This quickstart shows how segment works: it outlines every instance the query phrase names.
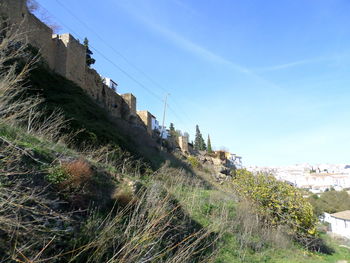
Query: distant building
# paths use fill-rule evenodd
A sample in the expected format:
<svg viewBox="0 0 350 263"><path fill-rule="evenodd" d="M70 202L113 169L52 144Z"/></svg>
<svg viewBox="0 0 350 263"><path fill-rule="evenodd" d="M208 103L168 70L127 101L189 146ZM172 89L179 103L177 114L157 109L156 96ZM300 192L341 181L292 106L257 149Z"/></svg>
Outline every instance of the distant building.
<svg viewBox="0 0 350 263"><path fill-rule="evenodd" d="M170 136L170 132L167 128L166 130L166 126L160 126L160 130L161 138L164 139L168 139Z"/></svg>
<svg viewBox="0 0 350 263"><path fill-rule="evenodd" d="M109 78L104 78L106 77L102 78L104 84L105 84L110 88L116 92L117 92L117 88L118 84L111 79Z"/></svg>
<svg viewBox="0 0 350 263"><path fill-rule="evenodd" d="M156 126L156 117L149 112L145 110L143 111L137 111L138 116L139 116L146 127L148 133L151 135L153 134L154 127Z"/></svg>
<svg viewBox="0 0 350 263"><path fill-rule="evenodd" d="M235 155L234 158L234 164L237 169L242 169L243 167L242 161L242 157L240 156Z"/></svg>
<svg viewBox="0 0 350 263"><path fill-rule="evenodd" d="M232 165L230 166L235 167L238 169L242 169L243 168L242 161L242 157L231 153L226 151L220 150L221 151L216 151L214 152L217 157L218 158L223 161L226 161L228 165Z"/></svg>
<svg viewBox="0 0 350 263"><path fill-rule="evenodd" d="M347 211L344 211L332 214L324 213L324 221L329 223L330 225L330 230L332 233L340 235L349 239L350 239L350 210L345 210Z"/></svg>
<svg viewBox="0 0 350 263"><path fill-rule="evenodd" d="M151 118L151 126L153 131L155 130L160 131L160 126L158 121L155 116L152 115Z"/></svg>
<svg viewBox="0 0 350 263"><path fill-rule="evenodd" d="M296 187L301 188L307 189L314 193L320 193L333 188L338 191L340 191L343 189L350 188L350 169L346 169L347 165L343 164L324 164L310 165L306 163L304 164L299 164L287 166L277 167L248 167L248 170L255 173L260 172L267 172L272 174L279 180L292 182Z"/></svg>

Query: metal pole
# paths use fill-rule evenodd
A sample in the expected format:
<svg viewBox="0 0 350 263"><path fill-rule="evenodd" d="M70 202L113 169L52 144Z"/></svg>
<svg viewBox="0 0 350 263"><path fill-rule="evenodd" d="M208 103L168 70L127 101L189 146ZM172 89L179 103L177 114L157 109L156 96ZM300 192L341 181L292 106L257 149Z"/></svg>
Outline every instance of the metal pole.
<svg viewBox="0 0 350 263"><path fill-rule="evenodd" d="M166 109L167 105L167 99L168 95L170 95L168 92L165 97L164 109L163 114L162 126L161 137L161 149L163 149L163 137L165 120Z"/></svg>

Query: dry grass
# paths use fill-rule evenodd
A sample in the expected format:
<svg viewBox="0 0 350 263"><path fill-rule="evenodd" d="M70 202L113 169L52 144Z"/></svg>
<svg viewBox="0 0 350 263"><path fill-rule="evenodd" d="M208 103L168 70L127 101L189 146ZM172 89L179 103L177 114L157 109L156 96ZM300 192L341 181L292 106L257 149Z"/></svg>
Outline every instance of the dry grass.
<svg viewBox="0 0 350 263"><path fill-rule="evenodd" d="M82 262L169 262L195 262L200 261L200 255L207 247L211 245L211 241L205 241L212 235L204 229L191 230L181 228L181 222L185 222L183 212L179 206L173 203L171 196L163 191L160 185L154 184L151 188L144 191L138 198L137 202L130 205L125 208L116 215L111 214L106 218L100 222L97 220L92 221L84 231L89 235L95 232L95 236L90 236L90 242L78 246L83 249L72 258L72 262L78 259ZM210 262L207 258L205 262ZM178 221L180 217L182 221Z"/></svg>
<svg viewBox="0 0 350 263"><path fill-rule="evenodd" d="M27 119L30 111L36 108L41 102L41 100L35 97L27 98L23 98L23 89L25 88L26 80L30 71L38 61L38 57L28 55L27 46L25 41L24 34L10 27L2 27L0 31L0 35L3 36L0 40L0 113L2 121L8 122L22 120L23 118ZM19 61L23 61L20 66Z"/></svg>
<svg viewBox="0 0 350 263"><path fill-rule="evenodd" d="M2 27L0 31L0 122L9 125L24 127L27 132L36 136L44 137L52 141L62 141L67 143L71 142L76 134L69 134L63 135L61 132L69 126L69 120L66 119L62 111L58 109L49 112L44 106L44 101L38 96L34 94L30 95L28 91L30 88L27 83L28 76L38 63L42 63L39 53L26 43L25 32L20 32L16 25L10 26L6 26L6 22L1 23Z"/></svg>
<svg viewBox="0 0 350 263"><path fill-rule="evenodd" d="M6 180L0 180L0 197L0 260L6 262L14 261L31 263L46 262L161 262L172 263L195 262L210 262L214 253L208 254L213 248L218 236L191 219L187 213L169 190L176 188L171 184L188 184L184 177L180 180L166 181L165 187L158 179L129 198L123 191L116 200L124 203L119 210L113 207L107 216L101 216L99 211L87 218L76 216L71 204L62 204L62 200L68 200L73 203L67 196L73 193L74 198L85 197L85 186L91 183L96 171L87 161L79 160L64 163L60 166L68 176L60 185L64 190L59 193L44 181L45 175L38 172L40 166L50 167L54 163L45 163L40 160L27 148L21 147L4 137L0 137L0 169L7 174ZM0 32L5 36L0 43L0 123L21 127L29 134L47 138L51 143L62 139L60 130L68 123L59 110L48 114L42 106L43 101L35 96L28 96L23 92L27 89L26 80L30 71L38 61L37 57L28 55L27 46L19 33L13 32L7 28ZM127 175L140 178L148 168L142 161L135 161L128 153L122 152L119 147L106 146L83 151L88 157L103 166L111 166L123 176ZM29 159L39 165L30 167L28 161L23 159ZM169 172L162 170L164 177L168 176Z"/></svg>
<svg viewBox="0 0 350 263"><path fill-rule="evenodd" d="M286 248L291 246L291 239L286 233L288 232L281 226L278 228L270 227L262 222L257 212L255 212L250 203L243 201L236 207L236 214L234 228L235 233L240 246L240 251L246 252L248 248L256 252L262 251L266 247L272 246L276 248Z"/></svg>
<svg viewBox="0 0 350 263"><path fill-rule="evenodd" d="M54 208L60 206L60 201L48 198L48 193L45 187L31 187L29 181L23 181L13 182L12 180L5 186L0 184L0 227L1 231L0 240L0 262L37 262L41 255L40 251L44 248L48 241L52 239L59 240L68 234L63 226L68 226L74 222L70 215L62 212L55 212ZM51 250L56 244L48 248ZM2 184L7 181L1 180Z"/></svg>
<svg viewBox="0 0 350 263"><path fill-rule="evenodd" d="M62 181L62 186L65 187L67 186L75 188L81 187L90 181L94 173L90 164L84 160L80 159L81 160L75 160L71 162L67 162L62 164L62 169L67 173L68 177L63 183Z"/></svg>

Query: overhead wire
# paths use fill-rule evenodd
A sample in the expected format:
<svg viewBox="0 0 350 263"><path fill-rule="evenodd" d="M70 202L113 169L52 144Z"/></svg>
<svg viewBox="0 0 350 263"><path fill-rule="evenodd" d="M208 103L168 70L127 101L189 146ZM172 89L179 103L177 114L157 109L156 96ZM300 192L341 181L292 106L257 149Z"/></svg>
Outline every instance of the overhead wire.
<svg viewBox="0 0 350 263"><path fill-rule="evenodd" d="M114 53L120 57L128 64L141 74L149 81L155 86L167 94L169 91L167 90L157 81L151 77L143 70L139 67L133 63L124 55L102 37L101 38L100 34L93 29L85 22L81 19L75 14L66 6L59 1L60 0L55 0L63 9L78 21L86 28L90 31L103 43L113 51L114 51ZM168 102L168 107L175 117L186 126L188 125L182 119L170 105ZM172 101L177 104L177 108L182 109L177 102L175 102L175 98L171 97L170 97ZM187 117L187 115L185 111L184 110L182 115ZM188 119L190 123L194 123L192 121Z"/></svg>
<svg viewBox="0 0 350 263"><path fill-rule="evenodd" d="M95 35L96 35L98 39L111 49L114 53L120 57L132 67L135 69L151 82L155 86L165 92L169 93L166 89L162 87L159 83L147 74L141 69L133 63L106 41L88 25L77 16L60 2L61 1L56 0L57 3L65 10L85 27ZM108 57L95 47L89 43L89 48L90 48L126 76L154 97L161 102L164 102L164 99L162 98L146 86L125 70ZM41 8L51 16L58 20L62 25L72 32L78 38L82 39L84 38L69 26L65 24L62 20L58 18L54 15L45 7L38 3ZM186 122L182 120L182 119L171 106L168 102L167 106L173 114L183 125L187 126ZM183 116L187 116L185 117L188 118L187 114L183 110ZM173 102L175 103L175 98L171 97ZM178 104L177 108L182 110L182 106L181 108ZM188 119L192 123L192 121Z"/></svg>
<svg viewBox="0 0 350 263"><path fill-rule="evenodd" d="M100 55L103 58L115 67L126 76L137 84L148 92L153 96L162 102L163 100L160 96L156 94L139 81L130 74L125 70L118 65L112 60L110 59L95 47L94 46L89 44L89 48L90 48ZM54 15L43 6L42 5L38 3L39 7L43 9L51 16L58 20L61 24L69 30L78 38L82 39L83 37L70 27L67 25L61 20Z"/></svg>

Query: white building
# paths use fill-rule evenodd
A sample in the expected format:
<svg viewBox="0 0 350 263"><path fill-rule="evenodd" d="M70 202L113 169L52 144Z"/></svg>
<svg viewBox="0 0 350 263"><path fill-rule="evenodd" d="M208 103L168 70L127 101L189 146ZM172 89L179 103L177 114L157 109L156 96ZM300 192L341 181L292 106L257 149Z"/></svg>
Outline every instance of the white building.
<svg viewBox="0 0 350 263"><path fill-rule="evenodd" d="M165 126L160 126L160 130L161 138L164 139L168 139L170 137L169 130L165 128L167 127Z"/></svg>
<svg viewBox="0 0 350 263"><path fill-rule="evenodd" d="M350 239L350 210L345 210L347 211L344 211L332 214L324 213L324 221L329 223L331 232L335 234L340 235L349 239Z"/></svg>
<svg viewBox="0 0 350 263"><path fill-rule="evenodd" d="M341 190L345 188L350 188L350 170L347 165L341 164L324 164L310 165L306 163L304 164L298 164L289 166L279 167L249 167L248 169L254 173L261 172L268 172L274 175L278 180L290 182L298 188L302 188L311 189L311 192L316 193L323 192L328 189L333 188L337 190Z"/></svg>
<svg viewBox="0 0 350 263"><path fill-rule="evenodd" d="M151 122L152 130L156 130L160 131L160 126L158 121L155 116L152 115L151 118Z"/></svg>
<svg viewBox="0 0 350 263"><path fill-rule="evenodd" d="M117 88L118 84L111 79L109 78L103 77L102 80L103 78L103 83L116 92L117 92Z"/></svg>
<svg viewBox="0 0 350 263"><path fill-rule="evenodd" d="M235 167L239 169L242 169L243 168L242 161L242 157L240 156L234 155L234 159L233 159Z"/></svg>

